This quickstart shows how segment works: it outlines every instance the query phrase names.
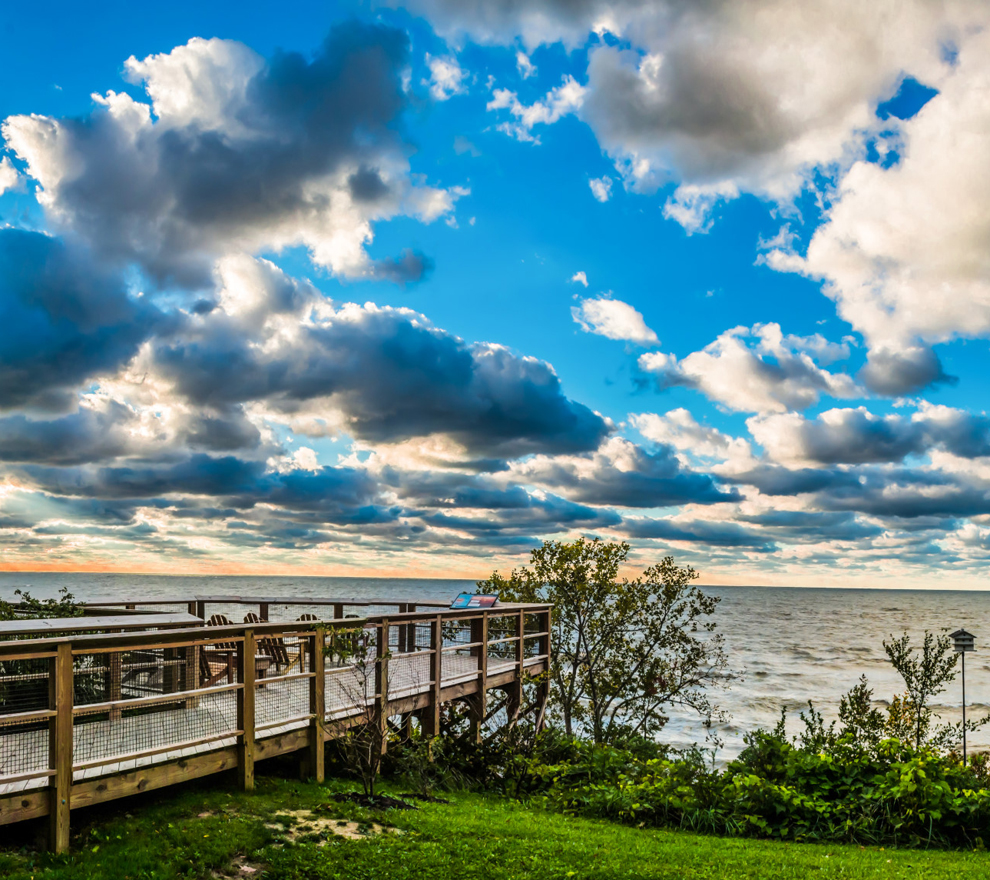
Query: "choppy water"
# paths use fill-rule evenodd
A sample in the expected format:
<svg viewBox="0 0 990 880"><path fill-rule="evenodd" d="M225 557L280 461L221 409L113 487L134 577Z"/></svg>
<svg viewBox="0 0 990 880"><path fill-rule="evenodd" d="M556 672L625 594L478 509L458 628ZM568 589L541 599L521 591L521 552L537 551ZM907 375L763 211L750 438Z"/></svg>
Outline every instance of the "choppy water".
<svg viewBox="0 0 990 880"><path fill-rule="evenodd" d="M967 700L972 716L990 711L990 592L820 589L755 587L713 587L704 589L723 598L715 617L724 636L732 670L740 675L718 699L733 717L723 731L726 741L725 758L742 748L742 733L759 725L773 726L783 705L792 708L790 729L797 731L797 711L811 700L828 717L835 717L840 696L867 673L879 701L898 693L900 681L887 662L881 641L906 631L916 636L926 629L964 627L977 636L977 652L967 658ZM42 573L0 573L0 597L11 599L15 588L26 587L37 597L52 596L64 584L81 600L130 598L162 601L200 595L278 596L448 600L462 590L474 590L473 581L377 578L209 577ZM684 745L705 735L693 718L674 716L663 738ZM959 720L960 691L958 679L941 698L939 710L946 720ZM990 748L990 726L970 739L971 747Z"/></svg>

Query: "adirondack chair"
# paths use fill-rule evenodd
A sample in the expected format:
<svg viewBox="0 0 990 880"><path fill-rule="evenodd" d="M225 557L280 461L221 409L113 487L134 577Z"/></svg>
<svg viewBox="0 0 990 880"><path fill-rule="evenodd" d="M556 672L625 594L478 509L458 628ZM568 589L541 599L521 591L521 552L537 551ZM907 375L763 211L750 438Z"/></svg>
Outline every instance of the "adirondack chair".
<svg viewBox="0 0 990 880"><path fill-rule="evenodd" d="M226 677L228 685L234 683L236 662L237 646L236 642L219 642L212 646L202 648L200 652L200 672L202 680L212 682L200 686L211 686L222 678ZM264 678L267 670L271 663L271 658L264 654L255 655L255 673L257 678ZM213 614L207 622L207 626L233 626L232 622L223 614ZM222 664L222 671L218 673L211 672L213 664Z"/></svg>
<svg viewBox="0 0 990 880"><path fill-rule="evenodd" d="M234 683L235 667L234 659L236 654L232 651L207 648L201 648L199 652L199 669L200 687L205 688L211 687L219 683L222 679L226 678L226 683L230 684ZM216 666L211 665L211 660Z"/></svg>
<svg viewBox="0 0 990 880"><path fill-rule="evenodd" d="M296 656L290 656L290 651L282 637L263 636L258 638L258 646L262 653L270 659L271 664L275 666L277 672L282 670L287 671L297 664L301 665L301 659L302 649L300 645L292 646L297 650L291 651ZM257 624L266 622L256 612L248 612L244 618L244 623Z"/></svg>

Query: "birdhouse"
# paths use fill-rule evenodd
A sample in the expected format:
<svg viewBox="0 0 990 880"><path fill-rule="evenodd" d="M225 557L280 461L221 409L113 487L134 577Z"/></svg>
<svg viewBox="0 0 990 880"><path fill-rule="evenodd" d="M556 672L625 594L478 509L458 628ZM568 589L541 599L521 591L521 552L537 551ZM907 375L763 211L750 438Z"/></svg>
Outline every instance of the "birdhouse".
<svg viewBox="0 0 990 880"><path fill-rule="evenodd" d="M954 644L955 651L958 653L963 653L975 650L975 636L964 629L959 629L951 634Z"/></svg>

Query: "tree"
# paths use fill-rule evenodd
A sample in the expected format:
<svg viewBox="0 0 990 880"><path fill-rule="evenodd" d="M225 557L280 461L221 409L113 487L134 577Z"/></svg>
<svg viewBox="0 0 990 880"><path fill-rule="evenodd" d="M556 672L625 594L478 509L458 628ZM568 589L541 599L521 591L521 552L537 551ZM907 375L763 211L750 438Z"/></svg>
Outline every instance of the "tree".
<svg viewBox="0 0 990 880"><path fill-rule="evenodd" d="M913 739L915 748L920 748L923 744L937 748L956 748L962 737L962 724L935 725L938 716L931 707L931 700L946 690L947 684L955 679L958 655L952 651L952 638L944 633L936 634L926 630L920 648L912 648L907 634L883 643L888 658L905 683L905 695L894 698L888 711L888 729L896 736ZM985 717L966 721L966 730L971 733L990 722L989 714Z"/></svg>
<svg viewBox="0 0 990 880"><path fill-rule="evenodd" d="M505 578L497 573L478 584L480 591L498 593L505 601L546 602L554 604L550 667L550 713L561 721L567 734L586 730L596 742L610 742L623 735L652 736L669 720L664 711L674 705L698 711L708 726L723 714L709 699L707 688L720 682L727 664L720 636L714 634L715 624L710 619L720 601L691 585L698 575L691 567L679 567L667 556L634 580L618 580L618 572L630 552L629 544L580 539L571 543L548 541L531 553L531 562Z"/></svg>
<svg viewBox="0 0 990 880"><path fill-rule="evenodd" d="M841 740L874 751L884 740L893 739L917 749L925 748L940 751L958 749L962 736L962 724L939 724L940 717L932 707L932 702L955 677L957 655L951 652L952 642L949 636L925 631L921 647L912 647L908 634L883 642L889 660L904 682L906 692L892 696L885 713L873 706L873 692L865 675L840 701L838 716L840 727L836 730L835 722L826 728L822 717L809 702L809 714L800 713L805 729L799 738L802 747L815 751L828 750ZM973 732L990 722L990 714L965 723L967 732Z"/></svg>

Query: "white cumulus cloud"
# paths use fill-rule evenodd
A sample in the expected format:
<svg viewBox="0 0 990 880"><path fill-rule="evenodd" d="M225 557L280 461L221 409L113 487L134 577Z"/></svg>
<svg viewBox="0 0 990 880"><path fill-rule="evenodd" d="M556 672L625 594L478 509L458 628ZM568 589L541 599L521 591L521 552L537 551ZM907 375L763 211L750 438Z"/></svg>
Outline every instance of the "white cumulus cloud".
<svg viewBox="0 0 990 880"><path fill-rule="evenodd" d="M314 262L341 276L418 280L429 266L421 255L411 253L374 262L367 253L375 222L406 214L428 222L449 214L463 190L425 186L411 176L407 147L393 126L409 100L402 79L409 55L402 32L353 23L336 28L312 60L285 53L268 61L235 41L194 39L170 52L126 61L125 72L132 82L144 84L150 104L114 91L95 97L98 106L87 119L59 119L38 115L8 117L1 130L9 148L27 164L27 173L41 185L38 198L52 227L84 235L100 256L136 262L158 280L197 287L209 283L216 260L226 254L307 247Z"/></svg>
<svg viewBox="0 0 990 880"><path fill-rule="evenodd" d="M521 50L517 51L516 58L517 69L523 79L527 79L537 73L537 69L527 54Z"/></svg>
<svg viewBox="0 0 990 880"><path fill-rule="evenodd" d="M836 301L839 314L865 336L870 349L870 363L863 378L881 393L904 394L940 378L940 367L927 346L957 337L990 337L990 103L990 32L983 32L963 45L954 68L937 83L940 90L915 117L900 123L901 160L888 167L863 161L856 163L842 181L824 224L815 232L804 257L782 247L769 252L767 262L777 269L795 271L824 280L824 291Z"/></svg>
<svg viewBox="0 0 990 880"><path fill-rule="evenodd" d="M606 176L599 178L594 178L589 181L590 188L595 199L603 203L609 201L613 182L611 177Z"/></svg>
<svg viewBox="0 0 990 880"><path fill-rule="evenodd" d="M653 345L659 342L656 333L647 326L641 313L627 303L604 296L581 300L579 305L572 308L572 317L584 330L610 339L631 342L643 345Z"/></svg>
<svg viewBox="0 0 990 880"><path fill-rule="evenodd" d="M573 77L566 75L560 85L551 90L544 98L529 105L522 104L516 93L506 89L494 89L492 100L486 105L489 111L508 110L513 120L500 123L497 127L502 132L520 141L538 143L540 138L532 133L533 126L553 124L566 115L572 114L581 107L584 100L585 90Z"/></svg>
<svg viewBox="0 0 990 880"><path fill-rule="evenodd" d="M7 156L0 158L0 196L7 191L17 189L21 184L21 177Z"/></svg>
<svg viewBox="0 0 990 880"><path fill-rule="evenodd" d="M638 362L641 369L656 376L659 388L678 386L695 388L711 399L732 410L747 412L783 412L793 409L803 409L817 402L821 395L843 398L862 396L862 389L846 374L829 372L818 365L816 359L830 362L848 355L848 347L843 344L830 343L818 334L810 337L785 336L777 323L731 328L705 348L679 360L672 354L652 352L641 355Z"/></svg>
<svg viewBox="0 0 990 880"><path fill-rule="evenodd" d="M990 22L990 7L982 0L874 0L824 0L806 4L789 0L719 0L691 4L678 0L532 0L403 0L403 4L425 13L441 34L510 45L520 38L527 48L558 42L573 48L592 40L579 114L587 122L631 190L650 193L672 180L684 186L668 204L668 216L701 231L715 202L747 192L788 204L819 168L846 167L863 152L864 136L876 128L875 105L893 95L905 74L937 87L953 66L944 48L979 41ZM607 33L618 40L600 40Z"/></svg>
<svg viewBox="0 0 990 880"><path fill-rule="evenodd" d="M446 57L437 57L427 54L426 61L431 76L425 82L429 87L431 97L439 102L447 100L455 95L464 93L466 89L464 82L468 74L461 68L456 58L450 56Z"/></svg>

